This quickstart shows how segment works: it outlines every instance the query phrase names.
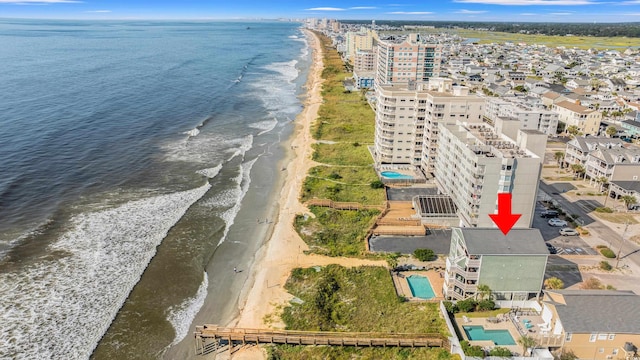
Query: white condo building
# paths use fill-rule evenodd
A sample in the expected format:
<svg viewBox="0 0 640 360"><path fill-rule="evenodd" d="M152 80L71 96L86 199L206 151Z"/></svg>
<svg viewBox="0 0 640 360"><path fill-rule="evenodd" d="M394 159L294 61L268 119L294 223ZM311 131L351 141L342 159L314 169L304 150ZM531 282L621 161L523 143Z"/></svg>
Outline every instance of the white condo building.
<svg viewBox="0 0 640 360"><path fill-rule="evenodd" d="M548 135L555 135L557 130L559 115L555 112L541 108L537 108L520 103L511 102L501 98L488 97L486 100L485 115L491 122L495 122L499 118L505 118L519 121L521 129L531 129L538 130Z"/></svg>
<svg viewBox="0 0 640 360"><path fill-rule="evenodd" d="M532 225L539 179L547 136L536 130L518 130L516 141L500 133L496 133L492 127L483 123L467 123L460 122L456 124L440 122L438 138L439 147L435 163L435 178L439 191L450 196L457 207L462 227L496 227L488 214L497 214L497 201L499 193L512 193L512 213L522 214L514 228L528 228Z"/></svg>
<svg viewBox="0 0 640 360"><path fill-rule="evenodd" d="M469 122L482 122L484 99L474 94L469 94L468 88L459 86L452 86L452 79L431 78L428 83L391 84L376 86L377 99L375 145L375 160L377 164L396 164L420 166L425 174L430 175L433 171L433 166L437 150L438 125L440 121L446 121L461 120Z"/></svg>

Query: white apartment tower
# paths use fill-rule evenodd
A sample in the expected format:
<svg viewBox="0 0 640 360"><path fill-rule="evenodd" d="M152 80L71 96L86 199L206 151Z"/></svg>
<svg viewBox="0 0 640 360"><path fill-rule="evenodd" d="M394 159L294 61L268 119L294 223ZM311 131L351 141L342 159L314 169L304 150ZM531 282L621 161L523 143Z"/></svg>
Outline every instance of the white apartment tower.
<svg viewBox="0 0 640 360"><path fill-rule="evenodd" d="M467 88L463 87L453 86L451 79L431 78L428 83L391 84L376 86L377 96L375 146L375 159L377 164L396 164L420 166L427 175L433 172L433 166L437 150L438 122L444 120L462 120L470 122L482 122L484 99L470 94Z"/></svg>
<svg viewBox="0 0 640 360"><path fill-rule="evenodd" d="M474 124L459 122L455 124L449 123L440 123L438 138L439 147L435 163L435 179L440 192L449 195L457 206L462 227L496 227L488 214L496 214L498 193L512 193L512 212L522 215L516 223L514 228L528 228L532 225L538 185L543 160L540 155L544 153L547 135L535 130L519 130L515 141L502 134L496 133L492 127L483 123Z"/></svg>
<svg viewBox="0 0 640 360"><path fill-rule="evenodd" d="M411 34L406 37L388 37L384 39L377 39L377 71L375 83L382 85L387 84L408 83L409 81L426 82L430 77L439 76L442 50L441 44L429 43L430 39L421 37L419 34Z"/></svg>

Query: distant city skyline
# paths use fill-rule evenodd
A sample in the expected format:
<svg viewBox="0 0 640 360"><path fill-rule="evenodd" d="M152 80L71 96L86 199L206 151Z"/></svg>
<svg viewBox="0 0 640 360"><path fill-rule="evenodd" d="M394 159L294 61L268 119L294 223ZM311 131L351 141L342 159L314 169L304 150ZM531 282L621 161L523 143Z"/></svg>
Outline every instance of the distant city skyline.
<svg viewBox="0 0 640 360"><path fill-rule="evenodd" d="M254 0L219 1L193 0L188 2L171 0L141 0L137 1L119 0L108 1L96 0L0 0L0 18L100 19L244 19L307 18L311 17L344 20L421 20L444 21L496 21L521 22L640 22L640 0L612 1L582 0L452 0L433 2L404 1L396 3L378 0L341 1L327 0L302 1L274 0L270 1Z"/></svg>

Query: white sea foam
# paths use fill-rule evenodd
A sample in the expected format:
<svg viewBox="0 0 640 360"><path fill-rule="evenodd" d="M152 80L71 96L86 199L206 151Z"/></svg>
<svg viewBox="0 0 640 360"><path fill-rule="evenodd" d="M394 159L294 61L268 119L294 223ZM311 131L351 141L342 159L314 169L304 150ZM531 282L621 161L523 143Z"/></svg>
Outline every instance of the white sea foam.
<svg viewBox="0 0 640 360"><path fill-rule="evenodd" d="M173 341L169 346L172 346L177 344L185 338L188 334L190 326L197 313L203 305L207 295L208 281L208 276L206 271L203 276L203 280L194 297L185 299L181 304L171 307L168 311L167 319L175 329L176 335Z"/></svg>
<svg viewBox="0 0 640 360"><path fill-rule="evenodd" d="M254 129L263 130L256 135L259 136L265 133L267 133L274 129L277 125L278 124L278 120L276 118L272 118L274 119L262 121L250 124L249 127Z"/></svg>
<svg viewBox="0 0 640 360"><path fill-rule="evenodd" d="M201 170L196 171L196 173L203 175L209 178L215 178L218 174L222 168L222 164L220 164L212 168L201 169Z"/></svg>
<svg viewBox="0 0 640 360"><path fill-rule="evenodd" d="M191 136L189 137L194 137L198 135L200 132L201 131L197 128L193 128L195 129L192 129L183 133L184 134Z"/></svg>
<svg viewBox="0 0 640 360"><path fill-rule="evenodd" d="M296 67L298 60L294 60L296 59L286 62L276 62L265 66L265 69L276 72L284 76L288 82L292 82L299 76L299 71Z"/></svg>
<svg viewBox="0 0 640 360"><path fill-rule="evenodd" d="M253 135L247 135L246 137L233 139L227 141L226 144L231 146L227 151L227 152L232 154L230 158L227 159L227 161L231 161L233 159L237 156L243 156L249 150L250 150L253 145Z"/></svg>
<svg viewBox="0 0 640 360"><path fill-rule="evenodd" d="M258 158L255 158L240 165L238 175L234 180L236 184L235 188L220 192L216 197L204 202L203 205L206 206L220 208L226 208L219 215L226 225L220 243L224 242L231 226L234 224L236 217L241 207L241 203L248 190L251 183L250 171Z"/></svg>
<svg viewBox="0 0 640 360"><path fill-rule="evenodd" d="M290 35L289 37L288 35L288 38L293 39L298 39L298 36L294 35Z"/></svg>
<svg viewBox="0 0 640 360"><path fill-rule="evenodd" d="M170 161L203 163L204 164L219 163L230 158L225 159L225 154L237 154L231 157L232 158L238 155L243 155L245 151L251 148L253 140L251 136L239 138L225 138L223 134L210 133L208 132L196 137L191 137L167 143L163 146L166 161Z"/></svg>
<svg viewBox="0 0 640 360"><path fill-rule="evenodd" d="M23 359L88 359L100 339L106 331L132 289L139 280L161 241L192 204L202 197L211 188L208 183L196 189L131 201L117 207L78 215L72 218L68 230L49 246L48 256L44 256L18 270L0 273L0 358Z"/></svg>

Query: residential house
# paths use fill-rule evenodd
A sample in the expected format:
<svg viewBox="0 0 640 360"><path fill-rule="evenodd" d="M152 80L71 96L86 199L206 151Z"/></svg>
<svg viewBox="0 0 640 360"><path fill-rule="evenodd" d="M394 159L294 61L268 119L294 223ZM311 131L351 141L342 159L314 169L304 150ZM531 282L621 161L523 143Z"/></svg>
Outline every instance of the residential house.
<svg viewBox="0 0 640 360"><path fill-rule="evenodd" d="M549 252L538 229L513 229L505 236L499 229L479 228L452 228L450 249L446 262L446 267L443 288L445 298L456 300L462 300L476 295L478 285L487 285L491 290L491 296L496 300L508 300L519 301L532 299L540 297Z"/></svg>
<svg viewBox="0 0 640 360"><path fill-rule="evenodd" d="M540 345L549 345L563 353L572 352L579 359L605 360L610 359L637 359L637 348L640 344L640 329L638 325L640 310L640 296L630 291L586 290L545 290L542 302L542 316L544 323L542 328L547 330L536 336ZM559 338L561 342L547 343L553 338Z"/></svg>
<svg viewBox="0 0 640 360"><path fill-rule="evenodd" d="M599 148L592 152L588 155L585 167L585 178L590 179L590 182L598 182L599 178L604 177L609 181L637 181L640 174L640 147L632 146L618 148Z"/></svg>
<svg viewBox="0 0 640 360"><path fill-rule="evenodd" d="M624 144L622 140L614 138L604 137L588 137L576 136L567 143L564 160L567 166L574 164L578 164L585 165L589 154L599 148L622 148Z"/></svg>
<svg viewBox="0 0 640 360"><path fill-rule="evenodd" d="M598 111L574 103L566 100L552 105L552 110L558 113L559 117L559 121L565 124L565 129L570 126L576 126L581 133L594 136L597 135L602 117L602 114Z"/></svg>
<svg viewBox="0 0 640 360"><path fill-rule="evenodd" d="M634 138L640 138L640 121L634 120L626 120L621 123L621 126L625 131L628 136ZM640 112L636 113L637 118L640 118Z"/></svg>

